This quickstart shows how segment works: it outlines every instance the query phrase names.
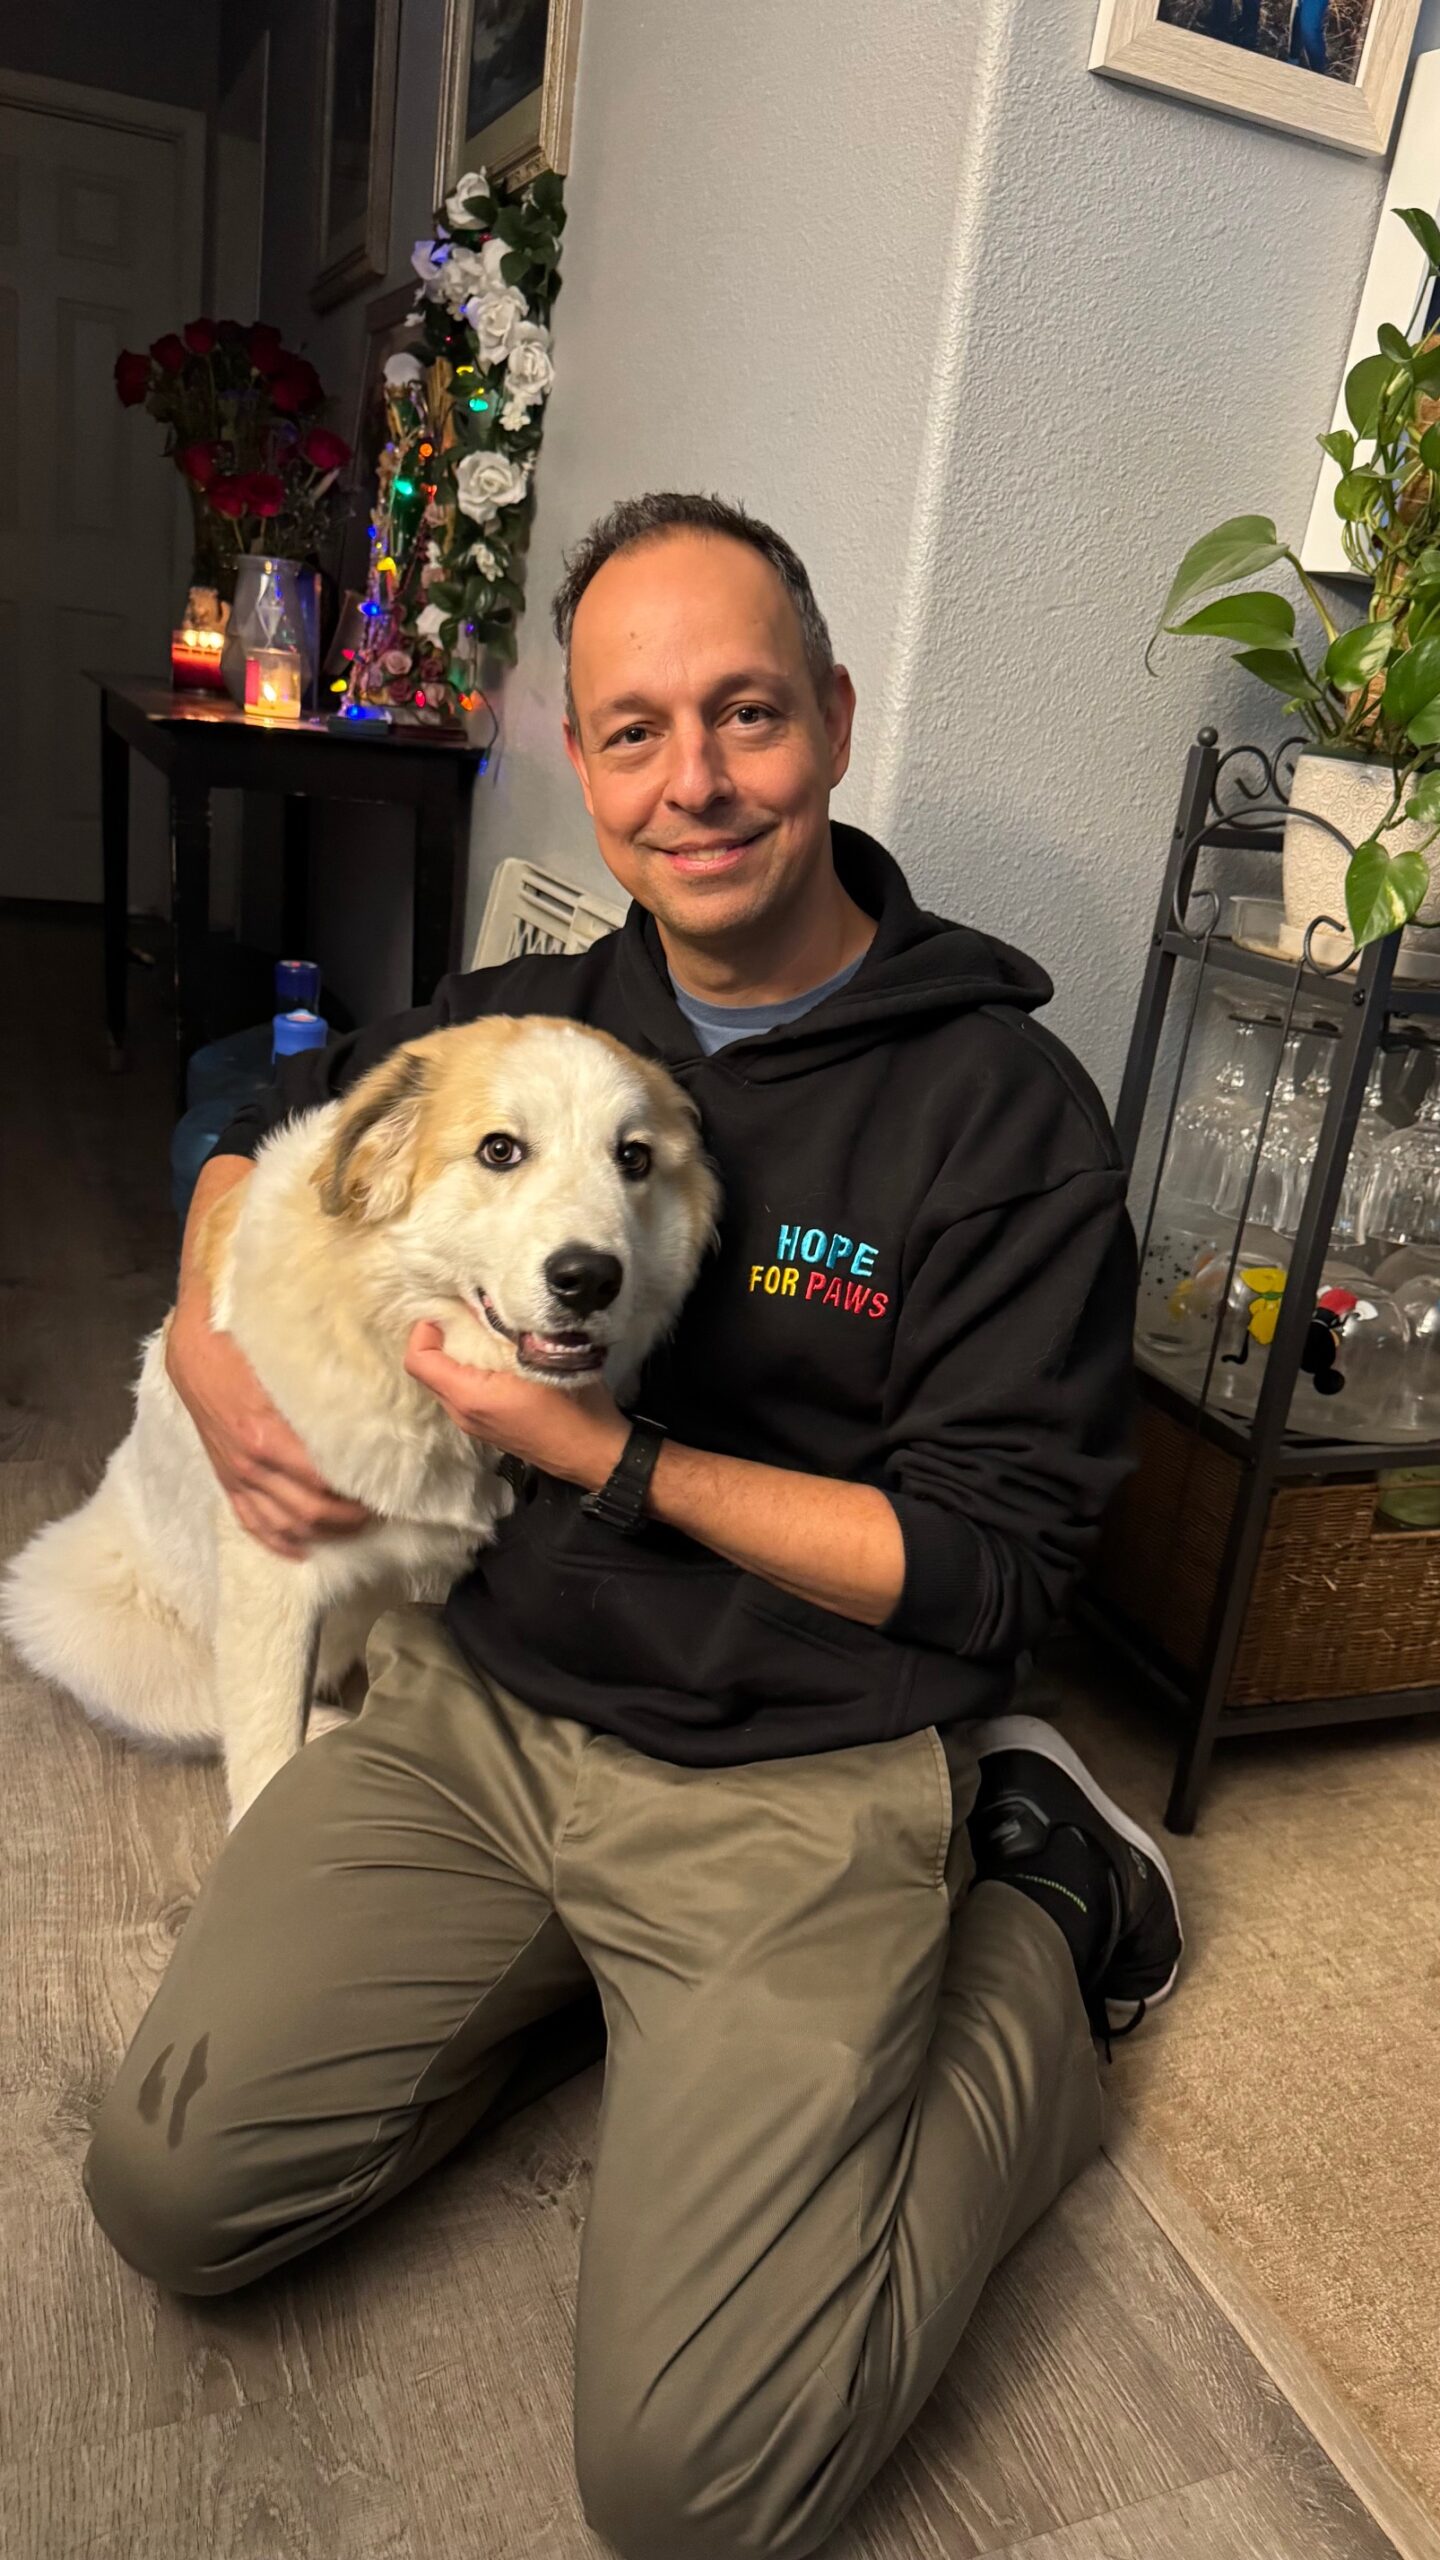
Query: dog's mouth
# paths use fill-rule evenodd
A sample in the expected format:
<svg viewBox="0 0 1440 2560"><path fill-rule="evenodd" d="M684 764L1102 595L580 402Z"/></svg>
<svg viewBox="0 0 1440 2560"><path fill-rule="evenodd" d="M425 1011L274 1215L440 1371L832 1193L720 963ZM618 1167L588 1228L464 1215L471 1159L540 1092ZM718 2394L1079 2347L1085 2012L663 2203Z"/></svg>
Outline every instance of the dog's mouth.
<svg viewBox="0 0 1440 2560"><path fill-rule="evenodd" d="M575 1377L595 1372L604 1367L607 1346L576 1330L546 1335L533 1330L511 1328L500 1317L484 1289L466 1293L469 1303L514 1350L519 1368L543 1377Z"/></svg>

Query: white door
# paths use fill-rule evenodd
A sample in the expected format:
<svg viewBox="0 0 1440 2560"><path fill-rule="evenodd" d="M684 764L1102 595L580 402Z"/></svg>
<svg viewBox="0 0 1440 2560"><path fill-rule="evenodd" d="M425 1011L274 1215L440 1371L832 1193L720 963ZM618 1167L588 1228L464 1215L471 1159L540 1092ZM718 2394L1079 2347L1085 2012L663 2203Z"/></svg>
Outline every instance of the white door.
<svg viewBox="0 0 1440 2560"><path fill-rule="evenodd" d="M125 100L115 99L116 126L0 100L0 820L0 895L96 901L100 896L98 696L85 670L166 676L169 631L183 602L187 562L174 466L162 461L163 430L143 409L121 410L111 377L121 347L140 348L194 316L183 297L195 263L179 140L123 128ZM168 904L162 793L152 772L136 787L131 852L131 907L163 912Z"/></svg>

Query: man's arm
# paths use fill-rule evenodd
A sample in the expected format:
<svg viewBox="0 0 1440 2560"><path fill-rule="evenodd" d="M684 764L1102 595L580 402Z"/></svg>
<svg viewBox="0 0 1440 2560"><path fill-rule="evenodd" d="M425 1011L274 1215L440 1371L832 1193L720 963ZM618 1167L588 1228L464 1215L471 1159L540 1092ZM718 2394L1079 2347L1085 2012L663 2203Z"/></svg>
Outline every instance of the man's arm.
<svg viewBox="0 0 1440 2560"><path fill-rule="evenodd" d="M881 1490L664 1443L652 1476L647 1512L777 1586L832 1612L908 1640L983 1659L1014 1660L1052 1624L1094 1536L1106 1502L1128 1467L1135 1252L1118 1167L1095 1167L1040 1192L950 1220L941 1211L910 1275L891 1366L886 1412L894 1447ZM617 1462L630 1426L605 1387L566 1392L510 1375L472 1371L446 1358L435 1326L413 1331L405 1366L435 1392L459 1427L567 1482L598 1488Z"/></svg>
<svg viewBox="0 0 1440 2560"><path fill-rule="evenodd" d="M206 1161L197 1181L185 1230L177 1300L166 1340L166 1369L198 1432L219 1481L243 1527L271 1551L293 1561L304 1556L315 1537L350 1533L369 1522L370 1512L333 1492L316 1472L300 1439L272 1404L243 1353L228 1335L213 1330L202 1235L208 1216L226 1196L251 1178L251 1164L234 1155Z"/></svg>

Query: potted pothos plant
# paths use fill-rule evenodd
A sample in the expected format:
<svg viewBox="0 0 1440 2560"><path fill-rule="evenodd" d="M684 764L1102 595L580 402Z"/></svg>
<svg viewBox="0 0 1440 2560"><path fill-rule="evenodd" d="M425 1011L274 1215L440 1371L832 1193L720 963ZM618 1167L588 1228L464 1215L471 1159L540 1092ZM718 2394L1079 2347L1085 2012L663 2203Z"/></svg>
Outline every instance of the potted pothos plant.
<svg viewBox="0 0 1440 2560"><path fill-rule="evenodd" d="M1333 496L1347 558L1371 583L1366 619L1342 631L1294 550L1263 515L1233 517L1194 543L1179 566L1151 642L1165 632L1233 641L1235 662L1279 693L1310 743L1296 764L1284 853L1285 916L1291 934L1301 934L1317 915L1344 912L1357 948L1403 926L1440 923L1440 335L1422 326L1440 266L1440 224L1422 208L1397 213L1424 251L1428 267L1408 331L1382 324L1376 351L1352 367L1344 387L1349 426L1318 437L1340 474ZM1282 562L1294 573L1319 633L1302 642L1289 596L1245 583ZM1353 855L1304 813L1329 821L1355 848Z"/></svg>

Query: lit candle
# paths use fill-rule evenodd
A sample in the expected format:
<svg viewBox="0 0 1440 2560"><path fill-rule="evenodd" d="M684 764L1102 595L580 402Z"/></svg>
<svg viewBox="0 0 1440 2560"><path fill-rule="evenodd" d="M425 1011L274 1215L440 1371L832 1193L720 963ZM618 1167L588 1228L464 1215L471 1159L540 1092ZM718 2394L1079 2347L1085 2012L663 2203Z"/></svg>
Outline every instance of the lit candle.
<svg viewBox="0 0 1440 2560"><path fill-rule="evenodd" d="M302 663L298 650L252 650L246 654L244 707L247 714L266 719L299 719L302 713Z"/></svg>
<svg viewBox="0 0 1440 2560"><path fill-rule="evenodd" d="M220 692L225 689L220 657L224 646L223 631L188 626L172 632L171 649L172 682L177 689L202 689Z"/></svg>

